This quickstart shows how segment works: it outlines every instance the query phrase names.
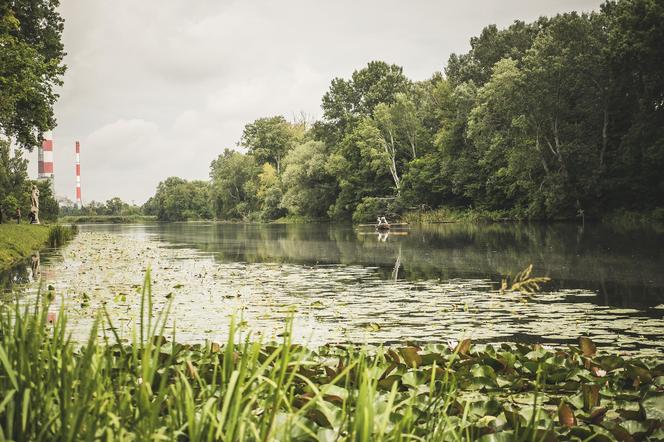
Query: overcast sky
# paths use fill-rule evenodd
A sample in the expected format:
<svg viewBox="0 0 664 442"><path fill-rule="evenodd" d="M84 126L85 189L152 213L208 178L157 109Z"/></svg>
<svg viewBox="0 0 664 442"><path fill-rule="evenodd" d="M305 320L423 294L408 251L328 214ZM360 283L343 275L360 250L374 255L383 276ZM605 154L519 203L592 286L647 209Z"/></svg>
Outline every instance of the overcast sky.
<svg viewBox="0 0 664 442"><path fill-rule="evenodd" d="M516 19L528 20L571 10L587 11L599 8L599 0L407 0L282 0L278 1L166 0L61 0L61 13L65 19L64 39L68 69L55 111L58 122L54 135L56 193L74 198L74 141L81 140L82 184L83 202L104 201L114 196L140 204L153 194L158 181L174 175L189 179L208 179L210 161L228 147L234 148L246 123L260 117L281 114L289 119L302 112L316 118L321 116L320 101L334 76L346 77L373 59L402 65L408 78L422 80L443 69L450 53L468 51L470 38L491 22L504 27ZM31 174L36 177L36 150L31 156Z"/></svg>

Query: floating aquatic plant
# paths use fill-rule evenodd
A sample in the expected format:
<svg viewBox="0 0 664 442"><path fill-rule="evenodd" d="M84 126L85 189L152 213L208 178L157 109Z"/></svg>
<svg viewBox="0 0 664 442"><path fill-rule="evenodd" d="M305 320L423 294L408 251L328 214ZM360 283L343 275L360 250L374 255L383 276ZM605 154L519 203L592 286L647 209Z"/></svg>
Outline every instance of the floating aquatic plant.
<svg viewBox="0 0 664 442"><path fill-rule="evenodd" d="M512 292L519 292L525 295L531 295L541 290L541 285L550 281L550 277L539 277L531 276L533 265L531 264L513 278L509 275L502 279L500 291L501 293Z"/></svg>
<svg viewBox="0 0 664 442"><path fill-rule="evenodd" d="M175 329L168 326L168 307L161 315L154 315L149 274L141 294L141 313L130 344L123 342L108 315L98 317L85 344L77 344L69 338L64 310L49 326L47 309L37 303L33 310L17 305L3 307L0 312L0 440L220 440L377 441L410 440L552 441L559 440L664 440L664 364L653 358L631 359L615 354L602 354L591 339L581 338L578 346L550 348L539 345L475 345L470 338L454 344L404 345L392 347L345 345L311 349L291 342L292 322L287 322L280 342L262 342L242 333L232 319L226 343L178 344Z"/></svg>

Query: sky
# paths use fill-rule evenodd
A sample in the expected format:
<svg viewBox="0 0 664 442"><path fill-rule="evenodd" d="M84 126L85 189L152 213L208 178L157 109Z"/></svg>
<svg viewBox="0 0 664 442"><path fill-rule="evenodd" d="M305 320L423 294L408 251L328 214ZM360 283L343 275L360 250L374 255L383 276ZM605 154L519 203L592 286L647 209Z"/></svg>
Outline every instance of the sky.
<svg viewBox="0 0 664 442"><path fill-rule="evenodd" d="M83 202L105 201L115 196L140 205L153 195L158 183L171 175L189 179L208 179L210 162L226 148L235 148L245 124L264 116L283 115L290 120L303 113L310 119L321 117L320 100L334 77L347 77L374 59L402 65L407 77L420 81L443 69L450 54L467 52L470 38L479 34L484 26L492 23L504 28L517 19L531 21L540 16L575 10L588 11L599 8L599 0L328 0L237 0L61 0L60 11L65 20L64 41L68 68L55 110L58 125L53 132L56 193L74 199L74 142L80 140ZM36 177L36 150L31 155L31 175Z"/></svg>

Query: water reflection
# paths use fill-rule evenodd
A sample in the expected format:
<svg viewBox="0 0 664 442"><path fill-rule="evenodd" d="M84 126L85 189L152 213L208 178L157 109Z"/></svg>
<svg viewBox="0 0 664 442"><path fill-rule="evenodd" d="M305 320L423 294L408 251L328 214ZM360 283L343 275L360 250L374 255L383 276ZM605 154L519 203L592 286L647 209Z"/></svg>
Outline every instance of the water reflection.
<svg viewBox="0 0 664 442"><path fill-rule="evenodd" d="M410 281L461 278L485 278L498 281L502 275L517 272L532 262L538 274L551 276L554 289L588 289L597 292L597 305L640 307L654 306L664 302L664 234L653 229L626 230L598 224L564 224L549 226L533 224L442 224L412 227L406 231L381 234L354 229L350 226L328 225L245 225L223 224L168 224L151 227L149 232L176 246L193 247L213 254L220 262L273 262L309 265L324 264L337 264L379 267L385 279L392 279L395 262L400 259L400 277Z"/></svg>
<svg viewBox="0 0 664 442"><path fill-rule="evenodd" d="M397 342L401 340L438 341L470 335L481 341L514 341L573 342L579 334L588 333L600 343L627 351L662 348L663 287L661 231L622 231L596 225L563 225L546 227L535 225L440 225L416 227L383 235L339 225L244 225L199 223L138 226L82 226L76 239L61 252L62 257L43 264L42 278L52 285L75 318L71 324L85 336L96 311L105 305L127 335L136 315L144 265L152 265L157 308L163 308L170 298L175 300L173 314L178 323L178 339L197 341L202 337L222 340L230 313L239 311L255 330L268 335L278 331L289 312L296 311L296 334L317 343L343 341ZM520 270L533 262L536 274L550 276L556 283L526 304L517 297L500 296L496 289L502 275ZM380 323L380 331L367 331L370 323Z"/></svg>

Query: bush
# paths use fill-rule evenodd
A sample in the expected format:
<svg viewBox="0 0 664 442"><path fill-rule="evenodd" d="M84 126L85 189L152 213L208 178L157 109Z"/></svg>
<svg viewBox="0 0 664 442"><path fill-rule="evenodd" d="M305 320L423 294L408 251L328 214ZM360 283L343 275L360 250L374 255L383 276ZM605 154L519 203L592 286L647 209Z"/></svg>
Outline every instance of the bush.
<svg viewBox="0 0 664 442"><path fill-rule="evenodd" d="M64 225L54 225L49 228L48 244L52 247L58 247L64 245L67 241L71 240L78 230L76 226L62 226Z"/></svg>
<svg viewBox="0 0 664 442"><path fill-rule="evenodd" d="M385 216L388 220L397 218L401 212L401 207L394 199L370 197L364 197L358 205L353 213L352 218L354 223L367 222L374 222L378 216Z"/></svg>

